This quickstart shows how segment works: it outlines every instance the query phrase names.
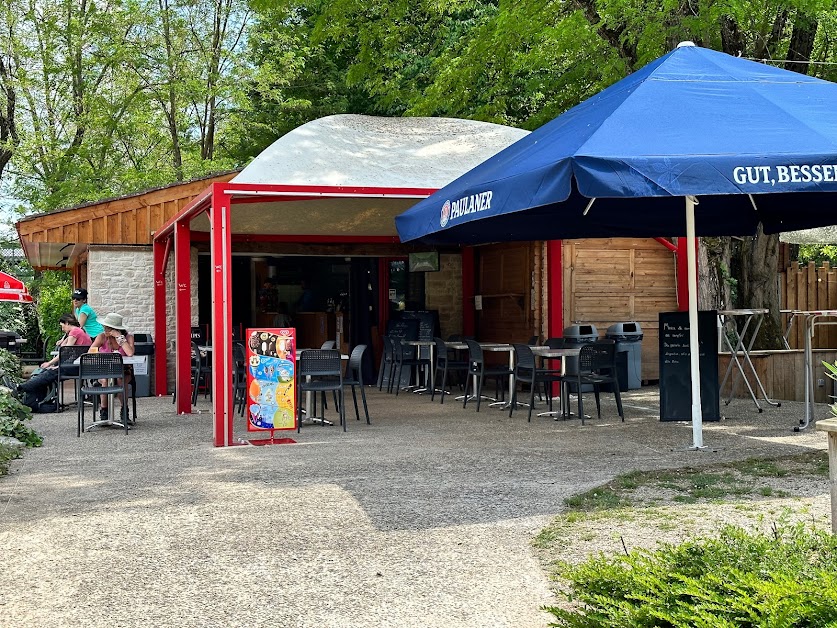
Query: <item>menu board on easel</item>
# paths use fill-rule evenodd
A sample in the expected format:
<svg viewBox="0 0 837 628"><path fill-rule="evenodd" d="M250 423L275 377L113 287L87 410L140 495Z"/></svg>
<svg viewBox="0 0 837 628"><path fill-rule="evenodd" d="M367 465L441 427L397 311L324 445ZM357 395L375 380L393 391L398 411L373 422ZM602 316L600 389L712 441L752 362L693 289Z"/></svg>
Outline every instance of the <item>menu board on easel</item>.
<svg viewBox="0 0 837 628"><path fill-rule="evenodd" d="M260 328L246 330L246 371L247 425L248 431L271 431L296 429L295 353L296 343L295 328Z"/></svg>
<svg viewBox="0 0 837 628"><path fill-rule="evenodd" d="M660 404L661 421L691 421L691 356L688 312L660 312L659 317ZM702 416L704 421L720 421L720 395L718 375L718 344L717 311L698 311L699 363Z"/></svg>
<svg viewBox="0 0 837 628"><path fill-rule="evenodd" d="M387 335L394 339L395 343L403 340L419 340L420 321L416 319L398 319L392 319L387 322ZM401 375L401 379L397 385L404 387L409 386L411 374L409 369L404 369ZM389 382L391 364L384 362L384 382Z"/></svg>

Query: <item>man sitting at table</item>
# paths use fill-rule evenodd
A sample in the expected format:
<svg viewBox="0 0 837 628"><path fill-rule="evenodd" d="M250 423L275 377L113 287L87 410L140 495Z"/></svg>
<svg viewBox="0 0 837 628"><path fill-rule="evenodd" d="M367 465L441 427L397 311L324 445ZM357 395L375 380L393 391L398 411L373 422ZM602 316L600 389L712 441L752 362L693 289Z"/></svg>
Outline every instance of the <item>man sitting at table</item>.
<svg viewBox="0 0 837 628"><path fill-rule="evenodd" d="M41 404L49 397L50 389L58 379L58 363L59 357L57 354L54 358L41 364L39 369L35 371L29 380L18 386L18 391L24 394L22 402L36 412L41 411ZM57 346L90 346L93 342L89 335L80 327L79 322L73 314L67 313L59 317L59 324L65 335L58 341ZM61 366L70 374L78 374L78 366L65 364Z"/></svg>
<svg viewBox="0 0 837 628"><path fill-rule="evenodd" d="M104 319L100 321L104 328L104 332L97 335L91 346L90 352L109 353L118 353L124 356L131 356L135 355L134 336L128 332L121 315L114 313L108 313ZM101 395L100 420L108 420L108 395ZM127 364L124 369L125 385L130 384L133 378L133 367ZM116 397L122 401L122 420L130 420L126 400L121 400L121 395L117 394ZM122 380L118 379L115 385L122 385ZM100 380L103 386L108 384L106 380Z"/></svg>

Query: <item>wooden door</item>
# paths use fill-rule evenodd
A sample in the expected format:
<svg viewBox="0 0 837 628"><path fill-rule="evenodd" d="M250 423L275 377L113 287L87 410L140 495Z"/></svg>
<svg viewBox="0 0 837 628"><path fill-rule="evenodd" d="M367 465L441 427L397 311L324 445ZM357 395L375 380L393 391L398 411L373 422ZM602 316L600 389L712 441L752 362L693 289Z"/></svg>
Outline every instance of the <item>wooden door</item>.
<svg viewBox="0 0 837 628"><path fill-rule="evenodd" d="M534 330L532 301L534 243L517 242L477 247L475 264L477 275L475 294L481 296L482 309L476 311L476 326L477 338L482 341L511 342L527 342Z"/></svg>

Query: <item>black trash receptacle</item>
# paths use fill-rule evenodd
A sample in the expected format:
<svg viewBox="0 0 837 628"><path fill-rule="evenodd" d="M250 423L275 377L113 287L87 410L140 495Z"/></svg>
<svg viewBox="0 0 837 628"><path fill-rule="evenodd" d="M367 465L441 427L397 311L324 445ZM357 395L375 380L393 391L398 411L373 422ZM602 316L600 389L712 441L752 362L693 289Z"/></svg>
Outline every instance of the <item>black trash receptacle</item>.
<svg viewBox="0 0 837 628"><path fill-rule="evenodd" d="M616 341L616 353L626 353L627 381L625 390L637 389L641 388L641 363L642 349L641 342L644 337L640 324L634 321L630 322L617 323L608 327L605 337ZM625 383L620 377L620 387Z"/></svg>
<svg viewBox="0 0 837 628"><path fill-rule="evenodd" d="M151 390L150 381L152 356L154 355L154 344L151 334L143 333L134 333L135 356L140 356L144 357L143 362L134 365L134 373L136 381L136 395L139 397L146 397L151 396Z"/></svg>
<svg viewBox="0 0 837 628"><path fill-rule="evenodd" d="M7 330L0 330L0 347L8 350L13 353L17 353L17 341L18 335L16 332Z"/></svg>
<svg viewBox="0 0 837 628"><path fill-rule="evenodd" d="M577 324L564 328L563 335L566 347L577 347L594 342L598 339L598 331L594 324ZM566 365L565 372L568 375L574 375L578 373L578 356L569 356L565 358ZM593 390L593 386L589 384L582 385L582 392L588 392ZM572 394L577 392L577 386L571 383L569 390Z"/></svg>

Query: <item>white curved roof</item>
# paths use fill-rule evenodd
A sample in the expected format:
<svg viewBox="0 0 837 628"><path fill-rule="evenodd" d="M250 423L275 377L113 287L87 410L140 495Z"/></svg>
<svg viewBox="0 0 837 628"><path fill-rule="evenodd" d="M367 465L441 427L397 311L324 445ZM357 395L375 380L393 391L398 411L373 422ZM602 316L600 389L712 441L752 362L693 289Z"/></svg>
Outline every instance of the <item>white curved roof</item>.
<svg viewBox="0 0 837 628"><path fill-rule="evenodd" d="M284 135L259 155L231 181L238 183L292 185L408 188L440 188L529 133L525 130L478 121L446 118L377 117L360 115L343 114L326 117L309 122Z"/></svg>
<svg viewBox="0 0 837 628"><path fill-rule="evenodd" d="M837 226L827 226L818 228L780 233L780 241L795 244L833 244L837 243Z"/></svg>

